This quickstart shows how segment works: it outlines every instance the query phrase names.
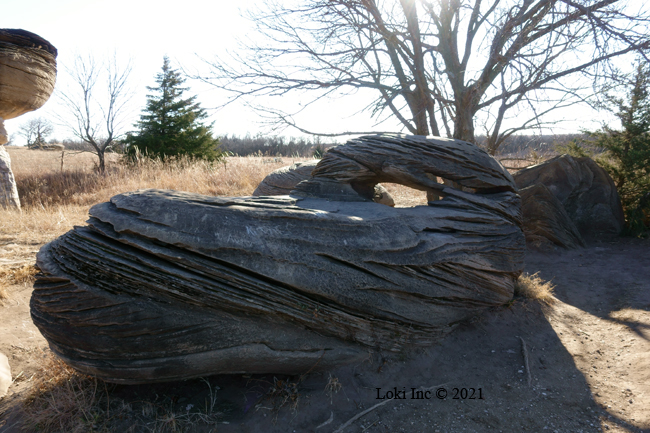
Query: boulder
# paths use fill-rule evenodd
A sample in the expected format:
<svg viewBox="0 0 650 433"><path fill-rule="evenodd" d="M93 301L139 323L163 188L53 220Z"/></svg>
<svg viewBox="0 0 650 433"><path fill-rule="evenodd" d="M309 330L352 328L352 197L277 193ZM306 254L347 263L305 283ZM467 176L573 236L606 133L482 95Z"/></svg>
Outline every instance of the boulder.
<svg viewBox="0 0 650 433"><path fill-rule="evenodd" d="M523 266L525 243L520 216L520 202L512 177L489 155L473 144L456 140L400 135L378 135L357 138L330 150L312 171L312 177L298 184L291 195L225 198L165 190L143 190L121 194L91 208L87 227L77 227L42 248L37 256L38 274L31 300L31 317L55 353L79 371L123 384L157 382L228 373L299 373L320 370L367 357L368 350L401 351L406 347L432 345L461 321L491 307L509 303ZM374 187L378 182L394 182L425 191L436 191L443 199L413 208L395 208L372 202ZM432 181L430 176L448 178L473 191L463 191Z"/></svg>
<svg viewBox="0 0 650 433"><path fill-rule="evenodd" d="M0 149L8 140L4 124L4 120L12 119L25 113L40 108L49 98L54 89L56 78L56 61L57 51L49 42L37 35L20 29L0 29ZM0 206L20 207L13 174L11 170L9 155L3 148L0 152Z"/></svg>
<svg viewBox="0 0 650 433"><path fill-rule="evenodd" d="M56 79L56 61L57 51L49 42L39 36L21 29L0 29L0 118L8 120L39 108L48 100L54 88Z"/></svg>
<svg viewBox="0 0 650 433"><path fill-rule="evenodd" d="M318 159L310 161L295 163L290 166L283 167L276 170L267 175L253 192L253 196L267 196L286 195L291 193L298 183L311 178L311 173L318 163ZM374 186L373 201L382 204L393 207L395 206L394 200L387 190L379 184Z"/></svg>
<svg viewBox="0 0 650 433"><path fill-rule="evenodd" d="M586 246L584 240L566 212L562 204L550 191L544 184L539 183L519 190L522 202L523 228L527 245L537 250L549 250L557 247L572 249Z"/></svg>
<svg viewBox="0 0 650 433"><path fill-rule="evenodd" d="M513 175L517 186L520 190L537 184L543 184L559 201L583 238L588 239L604 235L618 235L624 227L624 215L619 196L613 181L606 171L595 163L592 159L587 157L575 158L569 155L561 155L545 162L519 171Z"/></svg>

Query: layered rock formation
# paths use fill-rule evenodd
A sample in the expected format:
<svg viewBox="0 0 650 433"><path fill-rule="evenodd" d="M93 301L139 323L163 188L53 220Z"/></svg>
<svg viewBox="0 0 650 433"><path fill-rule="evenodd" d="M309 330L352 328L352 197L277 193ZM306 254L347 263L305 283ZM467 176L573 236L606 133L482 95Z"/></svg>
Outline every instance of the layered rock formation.
<svg viewBox="0 0 650 433"><path fill-rule="evenodd" d="M452 329L454 325L484 309L509 302L523 265L525 242L521 227L519 198L512 178L494 159L474 145L460 141L400 135L379 135L358 138L330 150L314 169L310 179L300 183L290 196L225 198L163 190L145 190L121 194L91 209L87 227L78 227L42 248L36 261L42 272L37 278L31 302L32 318L55 352L78 370L115 382L138 383L174 380L220 373L297 373L327 368L367 356L368 350L399 351L410 345L430 345ZM375 184L392 181L444 197L426 206L393 208L372 202ZM441 176L472 190L461 191L431 180Z"/></svg>
<svg viewBox="0 0 650 433"><path fill-rule="evenodd" d="M522 201L523 227L527 245L540 250L550 250L558 246L569 249L584 247L585 242L561 203L544 184L539 183L519 190Z"/></svg>
<svg viewBox="0 0 650 433"><path fill-rule="evenodd" d="M6 131L4 127L4 120L12 119L25 113L40 108L49 98L54 89L56 77L56 62L57 50L48 42L39 36L21 29L0 29L0 206L20 206L8 155L2 146L8 141Z"/></svg>
<svg viewBox="0 0 650 433"><path fill-rule="evenodd" d="M613 181L605 170L588 157L576 158L569 155L561 155L545 162L517 172L514 176L517 187L521 190L537 185L544 185L562 206L571 223L567 222L565 217L558 213L554 216L559 220L555 222L547 220L545 229L540 226L537 230L542 232L552 226L556 227L548 239L557 246L571 248L583 243L575 236L578 232L581 238L590 239L605 235L618 235L624 227L624 215L619 196ZM530 221L534 219L538 221L545 220L545 216L532 214L527 211L541 208L533 202L528 206L524 200L524 219ZM531 196L533 200L538 200L537 196ZM522 195L523 199L529 195Z"/></svg>
<svg viewBox="0 0 650 433"><path fill-rule="evenodd" d="M267 175L253 192L253 196L273 196L290 194L297 184L303 181L311 178L311 173L318 163L318 159L310 161L295 163L290 166L283 167L276 170ZM395 204L393 198L384 187L378 184L374 186L373 201L382 204L393 207Z"/></svg>

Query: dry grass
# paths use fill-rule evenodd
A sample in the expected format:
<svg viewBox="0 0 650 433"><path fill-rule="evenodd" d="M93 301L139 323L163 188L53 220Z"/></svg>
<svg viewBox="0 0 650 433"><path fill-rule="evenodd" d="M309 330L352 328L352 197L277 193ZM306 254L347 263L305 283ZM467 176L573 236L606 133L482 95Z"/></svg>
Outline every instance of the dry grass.
<svg viewBox="0 0 650 433"><path fill-rule="evenodd" d="M554 285L550 282L545 281L540 278L537 273L531 275L524 272L515 283L515 294L526 298L538 301L546 305L551 305L557 300L553 295Z"/></svg>
<svg viewBox="0 0 650 433"><path fill-rule="evenodd" d="M281 158L239 157L226 158L226 164L213 164L181 158L173 163L145 160L136 165L121 164L118 155L108 155L107 170L104 175L96 173L93 154L84 153L65 156L63 171L61 167L61 153L13 147L8 147L22 205L22 212L11 209L0 209L0 259L0 266L32 259L39 247L71 229L76 225L82 225L88 216L88 210L92 205L107 201L113 196L123 192L149 188L172 189L221 196L249 196L262 179L270 172L278 168L304 159Z"/></svg>
<svg viewBox="0 0 650 433"><path fill-rule="evenodd" d="M108 407L99 404L106 394L101 383L96 379L78 373L60 360L49 354L44 361L24 404L25 418L24 429L28 431L39 431L46 432L63 431L72 433L89 431L95 429L100 421L107 416Z"/></svg>
<svg viewBox="0 0 650 433"><path fill-rule="evenodd" d="M43 365L33 380L33 384L23 404L22 411L24 412L22 429L26 431L79 433L90 431L107 432L124 431L179 432L193 431L196 426L214 426L223 418L223 413L216 410L217 390L208 380L202 379L209 389L203 407L194 407L194 405L178 405L170 401L157 401L128 398L116 396L115 385L107 384L95 378L81 374L49 352L44 355Z"/></svg>
<svg viewBox="0 0 650 433"><path fill-rule="evenodd" d="M7 267L0 268L0 306L4 299L8 298L7 287L11 285L32 283L34 280L34 275L39 271L34 265L26 264L21 266Z"/></svg>

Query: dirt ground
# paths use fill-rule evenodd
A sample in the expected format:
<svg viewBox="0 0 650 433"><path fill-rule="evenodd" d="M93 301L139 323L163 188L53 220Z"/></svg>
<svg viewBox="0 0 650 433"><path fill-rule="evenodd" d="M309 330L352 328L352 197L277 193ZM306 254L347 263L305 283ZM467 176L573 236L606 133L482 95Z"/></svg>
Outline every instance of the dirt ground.
<svg viewBox="0 0 650 433"><path fill-rule="evenodd" d="M111 399L133 403L111 424L113 431L157 431L156 423L135 423L142 419L136 402L151 401L168 407L177 414L190 413L214 396L211 406L218 415L219 423L194 423L187 431L208 432L488 432L629 432L650 431L650 240L620 238L607 242L593 243L587 248L573 251L529 252L526 259L526 270L554 283L557 301L551 308L517 297L510 305L491 310L460 326L437 346L396 355L371 353L365 362L303 377L267 376L215 376L202 380L145 386L111 386ZM32 323L29 314L30 286L10 286L8 299L0 309L0 351L8 356L15 382L0 403L0 433L21 431L20 395L30 388L30 379L47 353L47 344ZM395 391L400 398L388 399Z"/></svg>

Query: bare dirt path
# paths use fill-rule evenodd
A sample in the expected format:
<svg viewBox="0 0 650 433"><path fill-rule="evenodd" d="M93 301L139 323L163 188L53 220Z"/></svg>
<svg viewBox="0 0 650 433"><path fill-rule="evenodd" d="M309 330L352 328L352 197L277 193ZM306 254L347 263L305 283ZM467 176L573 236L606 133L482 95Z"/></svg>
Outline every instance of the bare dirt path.
<svg viewBox="0 0 650 433"><path fill-rule="evenodd" d="M622 239L594 244L584 250L527 254L526 270L554 283L558 303L548 308L519 297L511 305L492 310L459 327L436 347L395 355L369 354L367 361L325 373L313 373L304 378L264 376L215 376L208 379L150 386L119 386L111 388L111 400L126 402L131 411L121 411L121 419L106 431L149 431L160 424L143 420L138 404L143 401L154 401L178 415L202 406L209 397L208 383L217 396L215 408L219 411L219 425L195 423L186 431L209 432L301 432L332 433L365 410L376 407L341 430L345 432L527 432L631 432L650 431L650 240ZM8 355L14 375L24 372L5 399L0 400L0 433L17 431L21 420L11 408L29 385L29 375L36 371L45 342L32 326L28 311L29 286L11 286L10 299L0 310L0 351ZM397 391L400 398L389 401L380 399Z"/></svg>

